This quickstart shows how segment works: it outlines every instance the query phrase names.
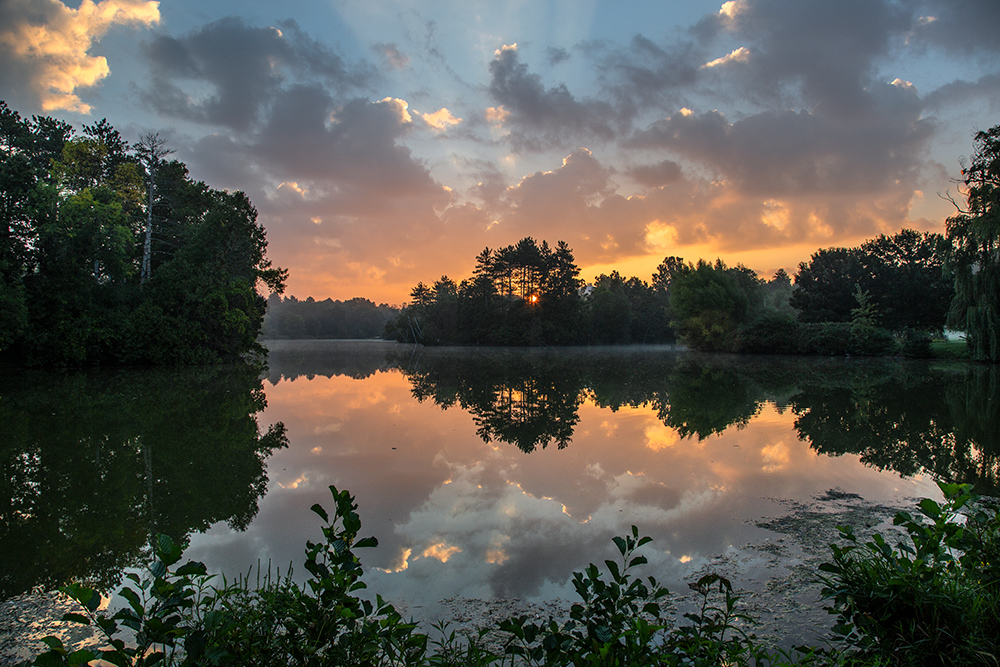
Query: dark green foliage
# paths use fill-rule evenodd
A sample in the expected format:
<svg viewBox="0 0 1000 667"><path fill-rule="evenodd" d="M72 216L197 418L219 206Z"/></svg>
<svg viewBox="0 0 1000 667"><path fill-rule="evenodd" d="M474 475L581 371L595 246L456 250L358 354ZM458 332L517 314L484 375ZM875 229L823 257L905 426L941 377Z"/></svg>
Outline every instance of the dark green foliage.
<svg viewBox="0 0 1000 667"><path fill-rule="evenodd" d="M803 328L791 313L774 310L767 310L749 323L739 328L735 345L736 351L743 353L776 354L798 354L801 350L801 337Z"/></svg>
<svg viewBox="0 0 1000 667"><path fill-rule="evenodd" d="M1000 362L1000 229L1000 125L976 133L974 140L975 151L969 165L963 171L967 202L965 210L947 220L946 225L948 239L953 245L947 262L955 276L955 296L949 315L949 325L965 332L971 358L975 360Z"/></svg>
<svg viewBox="0 0 1000 667"><path fill-rule="evenodd" d="M851 329L850 324L838 322L805 323L801 328L799 349L804 354L827 356L841 356L847 354L850 349Z"/></svg>
<svg viewBox="0 0 1000 667"><path fill-rule="evenodd" d="M287 272L272 267L266 256L266 240L255 211L244 194L215 191L189 180L185 166L177 162L158 164L154 174L147 172L141 155L105 120L83 128L83 137L75 137L71 126L46 118L23 119L0 101L0 311L0 355L4 360L35 365L58 365L213 362L233 359L255 350L266 304L257 287L281 292ZM152 281L140 276L147 221L153 221L150 249Z"/></svg>
<svg viewBox="0 0 1000 667"><path fill-rule="evenodd" d="M945 500L942 505L928 498L919 502L920 518L900 511L893 522L905 530L907 539L892 544L878 532L869 541L862 544L849 526L839 528L846 545L831 545L833 560L821 565L824 597L831 602L830 611L838 616L834 631L838 640L862 655L875 655L899 665L995 665L1000 652L1000 568L1000 514L977 505L969 485L940 484Z"/></svg>
<svg viewBox="0 0 1000 667"><path fill-rule="evenodd" d="M808 262L801 263L795 279L795 289L790 298L790 305L797 310L802 322L849 322L857 305L855 296L859 289L868 294L878 313L875 325L893 330L912 328L940 331L944 325L948 308L954 293L952 276L944 267L944 259L949 245L942 235L904 229L893 236L880 235L855 248L832 248L817 250Z"/></svg>
<svg viewBox="0 0 1000 667"><path fill-rule="evenodd" d="M460 639L443 624L435 625L443 637L433 641L377 595L375 602L358 597L365 586L356 549L378 546L375 538L357 538L361 525L353 495L330 486L336 506L332 517L318 504L311 508L324 522L322 543L307 542L305 567L310 576L304 588L287 579L265 577L264 587L251 588L247 579L216 588L202 563L189 562L177 568L183 549L163 534L152 542L153 559L143 577L131 573L119 593L128 604L112 615L99 610L100 594L76 583L61 590L79 603L82 613L67 613L62 620L95 626L106 637L107 647L98 651L83 649L72 652L53 636L43 639L49 650L39 655L31 665L80 665L99 658L119 666L145 667L153 665L439 665L685 665L709 667L717 664L746 665L782 654L765 649L738 625L749 620L735 609L738 601L728 580L717 574L707 574L691 585L701 600L697 608L683 616L689 623L679 626L661 610L668 592L652 576L644 580L631 574L648 560L635 552L650 541L633 526L630 534L613 538L621 560L605 560L606 575L594 564L573 575L580 601L572 606L567 622L530 623L526 617L509 618L497 626L508 637L499 650L487 648L482 639L489 628ZM133 643L122 639L123 627L136 632Z"/></svg>
<svg viewBox="0 0 1000 667"><path fill-rule="evenodd" d="M754 273L742 265L730 269L720 259L713 264L700 260L697 264L689 266L687 270L678 273L672 278L670 288L670 307L674 318L671 323L684 343L699 350L714 351L730 351L736 346L736 331L738 326L748 322L764 301L760 288L761 283Z"/></svg>
<svg viewBox="0 0 1000 667"><path fill-rule="evenodd" d="M385 326L385 337L399 341L432 345L541 346L550 345L650 343L673 342L673 333L669 326L667 290L652 287L637 278L625 279L616 272L598 277L587 295L572 253L566 242L559 241L553 251L544 240L539 244L527 236L516 244L494 251L487 248L477 258L472 277L457 284L445 276L431 286L421 282L411 290L411 301Z"/></svg>
<svg viewBox="0 0 1000 667"><path fill-rule="evenodd" d="M626 344L632 342L632 325L634 314L632 304L626 291L625 279L615 270L610 276L602 275L597 278L589 298L589 306L590 338L593 343L606 345L611 344Z"/></svg>
<svg viewBox="0 0 1000 667"><path fill-rule="evenodd" d="M926 331L922 331L911 329L906 329L903 333L903 338L900 347L900 355L912 358L927 358L932 356L931 348L932 338Z"/></svg>

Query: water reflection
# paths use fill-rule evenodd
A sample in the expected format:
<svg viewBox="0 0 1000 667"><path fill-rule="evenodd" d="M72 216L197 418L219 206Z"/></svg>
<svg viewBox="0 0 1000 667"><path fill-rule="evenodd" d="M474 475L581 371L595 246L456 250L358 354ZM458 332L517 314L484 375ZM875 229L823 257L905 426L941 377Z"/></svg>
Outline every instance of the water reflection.
<svg viewBox="0 0 1000 667"><path fill-rule="evenodd" d="M833 359L805 360L703 356L669 349L539 350L424 349L381 343L282 342L271 347L266 420L287 423L291 447L272 456L269 469L272 483L256 518L244 534L217 525L192 541L192 555L229 571L244 570L259 559L283 566L302 562L302 544L319 532L310 504L329 504L329 483L356 493L366 534L375 534L381 547L364 556L371 590L433 618L436 601L451 596L545 598L571 595L570 572L609 555L610 538L636 524L656 539L649 559L652 573L676 586L694 570L769 534L751 524L754 519L785 513L790 503L809 503L834 488L874 501L909 505L911 497L936 493L928 473L996 485L995 452L980 439L989 434L975 408L977 395L995 390L995 370L976 367ZM897 444L880 449L874 437L894 423ZM918 436L924 444L911 450L898 443ZM847 423L855 436L870 431L869 439L841 435ZM922 399L906 410L907 394ZM819 544L835 539L832 527Z"/></svg>
<svg viewBox="0 0 1000 667"><path fill-rule="evenodd" d="M0 594L5 597L37 587L54 588L69 580L85 579L106 587L116 585L124 568L139 562L149 535L164 532L179 540L221 521L240 531L252 522L267 486L266 460L272 452L287 445L282 424L276 424L262 432L254 416L267 405L256 367L238 366L174 371L98 371L63 374L41 373L7 373L0 384L0 421L5 433L0 445L0 463L4 471L0 487Z"/></svg>
<svg viewBox="0 0 1000 667"><path fill-rule="evenodd" d="M409 350L387 354L391 364L402 368L418 401L430 400L445 409L458 405L472 415L482 440L510 443L527 453L555 442L560 449L571 443L579 418L579 408L585 397L601 408L652 406L659 420L681 437L701 439L749 424L768 403L780 412L792 409L796 433L817 451L826 455L858 454L867 465L909 476L926 471L941 480L973 483L983 494L997 494L1000 469L1000 411L993 405L1000 390L997 367L977 365L940 365L892 360L749 358L700 355L653 348L600 350L516 351L508 350Z"/></svg>
<svg viewBox="0 0 1000 667"><path fill-rule="evenodd" d="M452 596L546 598L570 595L569 573L610 555L610 538L636 524L656 539L649 556L651 573L668 582L680 582L721 556L769 535L751 523L836 489L877 502L909 504L908 498L935 493L930 475L998 489L998 370L994 367L844 359L734 358L647 348L588 350L428 350L382 343L282 342L273 344L264 385L252 369L126 372L4 378L0 391L0 422L4 425L0 555L8 565L0 579L5 594L83 576L107 583L140 555L147 533L159 529L190 536L189 556L227 573L245 572L257 562L300 566L304 542L320 531L311 504L330 505L328 484L352 490L358 498L365 534L375 534L381 547L364 556L371 590L433 618L435 601Z"/></svg>

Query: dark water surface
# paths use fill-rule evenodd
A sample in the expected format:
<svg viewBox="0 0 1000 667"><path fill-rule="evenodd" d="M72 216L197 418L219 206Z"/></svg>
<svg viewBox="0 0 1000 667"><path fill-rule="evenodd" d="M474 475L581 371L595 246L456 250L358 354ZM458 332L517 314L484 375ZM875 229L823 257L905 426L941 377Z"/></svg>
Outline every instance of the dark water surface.
<svg viewBox="0 0 1000 667"><path fill-rule="evenodd" d="M231 576L260 563L300 569L305 540L319 538L319 519L307 509L315 502L330 508L329 484L357 495L365 535L376 535L381 546L361 553L371 590L433 615L436 601L449 597L545 599L571 596L570 573L609 555L610 539L635 523L655 540L648 552L650 571L666 582L683 580L718 556L766 533L751 522L782 515L789 502L805 502L834 490L884 504L907 504L909 498L938 495L933 479L974 482L982 493L997 493L1000 434L1000 376L996 367L890 360L707 356L664 348L505 350L416 348L381 342L274 341L265 378L246 368L7 374L0 381L1 453L4 473L0 499L0 592L4 596L81 577L111 586L125 567L141 562L148 533L167 532L191 542L187 555Z"/></svg>

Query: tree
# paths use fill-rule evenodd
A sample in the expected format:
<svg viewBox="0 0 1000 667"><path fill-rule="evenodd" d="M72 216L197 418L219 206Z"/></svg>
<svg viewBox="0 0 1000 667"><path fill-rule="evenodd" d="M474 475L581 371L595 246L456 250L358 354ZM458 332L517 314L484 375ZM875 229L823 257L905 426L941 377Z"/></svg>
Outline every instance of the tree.
<svg viewBox="0 0 1000 667"><path fill-rule="evenodd" d="M752 271L741 265L730 269L718 258L714 264L701 260L689 270L675 274L671 286L670 305L675 318L672 324L685 343L698 349L714 351L730 349L734 345L733 336L738 326L748 321L753 315L755 305L762 302L760 282Z"/></svg>
<svg viewBox="0 0 1000 667"><path fill-rule="evenodd" d="M140 140L136 146L136 152L144 164L147 174L147 214L143 250L140 282L144 283L148 281L151 275L152 237L154 220L153 213L153 208L157 170L161 163L162 159L175 151L165 148L165 141L159 137L158 133L148 133L140 135Z"/></svg>
<svg viewBox="0 0 1000 667"><path fill-rule="evenodd" d="M590 335L596 344L626 344L631 342L633 313L633 309L626 291L626 280L616 271L612 271L611 275L602 274L595 279L594 288L589 297L590 315Z"/></svg>
<svg viewBox="0 0 1000 667"><path fill-rule="evenodd" d="M880 325L895 330L908 328L939 331L944 327L949 306L954 296L954 278L944 265L949 242L941 234L904 229L892 236L881 235L864 243L861 247L865 264L870 267L869 288L881 314Z"/></svg>
<svg viewBox="0 0 1000 667"><path fill-rule="evenodd" d="M948 265L955 277L955 295L949 315L949 325L964 331L972 359L996 362L1000 361L1000 124L985 131L977 132L974 138L974 151L970 163L963 170L962 182L965 188L966 206L946 221L946 233L952 247L948 255Z"/></svg>
<svg viewBox="0 0 1000 667"><path fill-rule="evenodd" d="M868 287L860 253L856 248L826 248L813 253L809 262L801 262L795 278L796 288L790 298L790 305L799 312L799 319L804 322L850 322L851 310L857 305L854 296L857 286Z"/></svg>
<svg viewBox="0 0 1000 667"><path fill-rule="evenodd" d="M106 119L83 128L83 136L75 137L71 125L39 116L26 121L0 101L0 355L35 365L220 361L234 358L254 349L266 304L258 289L281 292L288 272L272 266L266 255L266 239L255 209L243 193L218 192L191 180L183 163L161 161L168 152L155 135L145 135L137 146L138 157ZM153 220L171 221L160 230L154 229ZM153 269L165 274L162 280L153 280Z"/></svg>

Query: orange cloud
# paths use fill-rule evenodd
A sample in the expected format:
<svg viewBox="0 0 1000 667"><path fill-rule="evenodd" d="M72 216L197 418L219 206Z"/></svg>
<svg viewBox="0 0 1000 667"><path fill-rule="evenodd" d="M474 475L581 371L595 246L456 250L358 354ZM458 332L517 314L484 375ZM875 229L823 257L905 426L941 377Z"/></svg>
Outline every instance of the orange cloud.
<svg viewBox="0 0 1000 667"><path fill-rule="evenodd" d="M11 0L3 10L4 26L0 28L0 50L9 60L7 65L21 68L28 85L40 102L44 112L62 109L87 114L92 109L76 95L77 88L93 86L109 75L110 69L105 57L88 55L89 49L114 25L148 26L159 22L159 3L154 0L84 0L76 10L54 0Z"/></svg>
<svg viewBox="0 0 1000 667"><path fill-rule="evenodd" d="M446 108L442 108L434 113L426 113L420 114L421 118L436 131L445 131L448 127L457 125L461 123L463 119L456 117Z"/></svg>

